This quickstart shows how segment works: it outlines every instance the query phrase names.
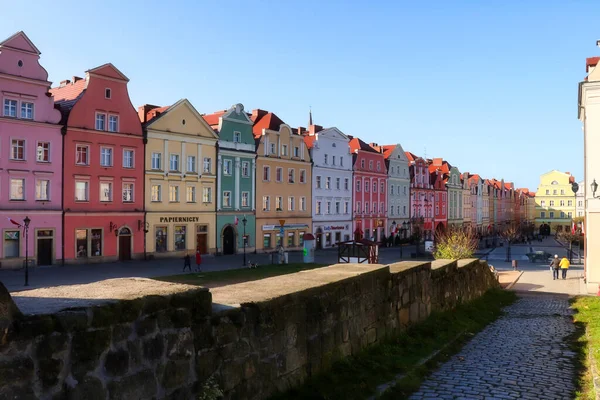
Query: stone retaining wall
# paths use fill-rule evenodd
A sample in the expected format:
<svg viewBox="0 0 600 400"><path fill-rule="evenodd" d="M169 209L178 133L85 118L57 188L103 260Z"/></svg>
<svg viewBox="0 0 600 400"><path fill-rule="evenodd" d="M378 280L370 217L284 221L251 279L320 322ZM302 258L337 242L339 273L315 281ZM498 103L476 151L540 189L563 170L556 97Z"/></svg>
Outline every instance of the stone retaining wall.
<svg viewBox="0 0 600 400"><path fill-rule="evenodd" d="M445 310L477 297L497 284L486 263L475 260L458 261L437 261L433 263L403 262L387 266L346 264L214 289L212 294L204 288L166 296L149 296L139 299L39 316L15 316L4 344L0 344L0 398L39 399L195 399L201 393L208 378L212 376L219 385L226 399L262 399L300 384L309 376L329 368L333 362L381 341L426 318L434 310Z"/></svg>

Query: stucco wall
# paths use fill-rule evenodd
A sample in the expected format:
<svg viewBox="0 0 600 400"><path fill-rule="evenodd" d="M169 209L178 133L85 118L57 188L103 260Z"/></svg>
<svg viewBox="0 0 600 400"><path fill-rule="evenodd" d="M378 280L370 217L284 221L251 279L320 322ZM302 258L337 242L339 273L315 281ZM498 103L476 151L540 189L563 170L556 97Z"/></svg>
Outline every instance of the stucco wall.
<svg viewBox="0 0 600 400"><path fill-rule="evenodd" d="M411 325L428 317L432 311L449 309L464 301L472 300L497 284L486 263L474 259L455 262L439 260L433 263L403 262L387 266L377 265L339 264L325 268L213 289L212 293L202 289L162 297L154 296L84 309L74 309L44 316L17 317L9 332L7 343L0 346L0 398L76 399L195 398L208 378L214 376L227 399L262 399L300 384L309 377L328 369L333 362L397 334Z"/></svg>

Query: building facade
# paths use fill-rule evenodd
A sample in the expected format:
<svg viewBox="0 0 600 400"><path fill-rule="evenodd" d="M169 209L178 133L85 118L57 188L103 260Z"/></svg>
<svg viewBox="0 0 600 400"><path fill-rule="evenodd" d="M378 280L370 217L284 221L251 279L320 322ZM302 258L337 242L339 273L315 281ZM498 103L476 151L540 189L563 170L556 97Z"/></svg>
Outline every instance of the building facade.
<svg viewBox="0 0 600 400"><path fill-rule="evenodd" d="M576 207L575 216L578 217L583 217L585 214L585 181L582 181L578 183L578 190L575 196L576 198Z"/></svg>
<svg viewBox="0 0 600 400"><path fill-rule="evenodd" d="M48 73L39 63L41 53L23 32L19 32L0 43L0 96L2 100L2 112L0 116L0 215L1 242L0 247L0 264L2 268L23 267L26 254L39 265L52 265L62 258L62 140L59 112L54 109L54 99L47 94L52 83L48 81ZM22 226L26 217L30 220L26 243L23 229L13 223L11 219Z"/></svg>
<svg viewBox="0 0 600 400"><path fill-rule="evenodd" d="M387 173L383 154L358 138L350 137L349 144L353 162L354 194L354 219L353 230L355 238L363 238L377 242L381 240L386 234L387 220Z"/></svg>
<svg viewBox="0 0 600 400"><path fill-rule="evenodd" d="M473 206L472 208L471 189L470 181L469 179L470 175L467 171L461 174L461 178L463 197L463 229L474 229L472 218L472 214Z"/></svg>
<svg viewBox="0 0 600 400"><path fill-rule="evenodd" d="M304 234L312 232L312 206L311 202L312 192L311 188L312 176L310 155L303 137L296 133L273 113L258 109L252 111L253 129L257 150L257 169L260 175L256 183L256 196L259 206L256 212L256 225L257 251L265 252L272 251L280 245L289 250L297 250L302 248ZM334 210L329 207L327 216L333 214Z"/></svg>
<svg viewBox="0 0 600 400"><path fill-rule="evenodd" d="M337 242L352 240L352 157L349 151L348 137L335 127L322 130L314 129L310 129L303 137L309 151L313 164L312 173L312 207L313 229L317 248L325 248L333 246ZM331 213L325 213L329 208Z"/></svg>
<svg viewBox="0 0 600 400"><path fill-rule="evenodd" d="M434 189L431 183L428 165L424 159L406 151L407 158L410 163L410 167L411 185L410 190L411 202L410 206L411 216L411 229L413 234L420 235L421 239L428 240L433 239L433 229L434 217L433 213L434 197Z"/></svg>
<svg viewBox="0 0 600 400"><path fill-rule="evenodd" d="M576 209L575 202L576 198L572 190L572 185L574 178L571 174L554 170L541 175L540 180L540 184L536 192L536 205L537 213L535 222L536 228L545 223L550 225L553 233L556 229L570 231L572 222Z"/></svg>
<svg viewBox="0 0 600 400"><path fill-rule="evenodd" d="M127 84L129 79L110 63L85 72L85 78L74 77L70 80L62 81L59 87L51 89L62 114L65 126L63 195L64 211L64 254L67 262L92 262L124 260L144 257L144 143L140 121L128 95Z"/></svg>
<svg viewBox="0 0 600 400"><path fill-rule="evenodd" d="M441 235L445 233L447 229L448 218L447 211L448 204L447 201L447 191L444 179L444 174L441 168L437 167L433 164L429 164L429 178L434 191L433 212L433 225L434 235Z"/></svg>
<svg viewBox="0 0 600 400"><path fill-rule="evenodd" d="M482 235L486 236L491 233L491 228L489 208L489 194L488 179L480 179L481 183L482 199Z"/></svg>
<svg viewBox="0 0 600 400"><path fill-rule="evenodd" d="M161 107L146 105L139 107L138 113L144 129L144 136L147 141L145 155L145 167L146 253L156 257L183 257L185 253L192 254L198 250L201 254L214 253L216 248L216 145L218 136L187 99L183 99L168 107Z"/></svg>
<svg viewBox="0 0 600 400"><path fill-rule="evenodd" d="M226 255L254 251L256 246L255 201L256 174L255 143L252 131L253 123L245 111L243 105L239 103L227 110L203 116L209 125L218 133L217 156L216 224L215 228L216 246L216 253Z"/></svg>

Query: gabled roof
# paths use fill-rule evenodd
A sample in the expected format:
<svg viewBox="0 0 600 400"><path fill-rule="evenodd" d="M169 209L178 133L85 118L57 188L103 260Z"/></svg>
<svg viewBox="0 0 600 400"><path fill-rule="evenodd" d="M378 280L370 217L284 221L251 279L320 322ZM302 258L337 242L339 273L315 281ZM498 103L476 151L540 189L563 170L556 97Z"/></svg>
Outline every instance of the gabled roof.
<svg viewBox="0 0 600 400"><path fill-rule="evenodd" d="M588 57L590 58L586 58L586 72L589 72L589 68L591 67L595 67L600 61L600 57Z"/></svg>
<svg viewBox="0 0 600 400"><path fill-rule="evenodd" d="M212 133L215 138L219 138L218 137L210 125L206 121L202 116L191 103L189 100L184 98L185 99L181 99L172 105L164 107L157 107L149 111L147 115L151 115L151 118L148 118L146 123L142 124L146 127L148 127L170 112L182 106L188 106L194 116L204 125L206 129Z"/></svg>
<svg viewBox="0 0 600 400"><path fill-rule="evenodd" d="M126 76L117 68L111 63L107 63L102 65L86 71L85 70L86 74L95 74L129 82L129 78Z"/></svg>
<svg viewBox="0 0 600 400"><path fill-rule="evenodd" d="M413 162L418 158L420 158L413 153L406 151L405 150L405 154L407 157L409 162Z"/></svg>
<svg viewBox="0 0 600 400"><path fill-rule="evenodd" d="M55 88L51 88L50 92L54 97L54 101L55 108L61 112L62 117L61 122L65 123L71 110L85 92L88 81L85 79L80 78L74 82L70 82Z"/></svg>
<svg viewBox="0 0 600 400"><path fill-rule="evenodd" d="M398 146L396 145L381 145L383 146L379 146L383 149L383 154L385 159L388 160L391 156L396 148Z"/></svg>
<svg viewBox="0 0 600 400"><path fill-rule="evenodd" d="M260 138L262 135L263 129L266 129L274 131L279 131L281 125L286 124L277 115L271 112L267 112L267 113L263 115L256 118L252 118L254 123L253 127L253 131L255 138Z"/></svg>
<svg viewBox="0 0 600 400"><path fill-rule="evenodd" d="M23 31L19 31L0 43L0 49L4 47L20 50L29 53L40 55L41 53L39 50L27 36Z"/></svg>
<svg viewBox="0 0 600 400"><path fill-rule="evenodd" d="M203 118L209 125L213 127L218 126L220 117L224 115L227 111L228 110L222 110L224 111L220 111L210 114L203 115Z"/></svg>
<svg viewBox="0 0 600 400"><path fill-rule="evenodd" d="M353 137L349 142L349 146L352 153L353 153L359 150L368 152L377 153L379 154L379 152L371 147L371 146L360 139L358 138Z"/></svg>
<svg viewBox="0 0 600 400"><path fill-rule="evenodd" d="M312 149L317 138L316 135L304 135L303 138L306 145L308 149Z"/></svg>

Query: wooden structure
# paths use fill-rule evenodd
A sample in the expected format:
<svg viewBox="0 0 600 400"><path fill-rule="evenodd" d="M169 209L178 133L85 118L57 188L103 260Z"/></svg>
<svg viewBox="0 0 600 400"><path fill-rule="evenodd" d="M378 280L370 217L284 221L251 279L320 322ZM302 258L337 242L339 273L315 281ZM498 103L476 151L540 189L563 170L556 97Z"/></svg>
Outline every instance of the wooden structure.
<svg viewBox="0 0 600 400"><path fill-rule="evenodd" d="M378 264L378 246L376 242L371 241L364 239L356 241L338 242L338 263L361 263Z"/></svg>

